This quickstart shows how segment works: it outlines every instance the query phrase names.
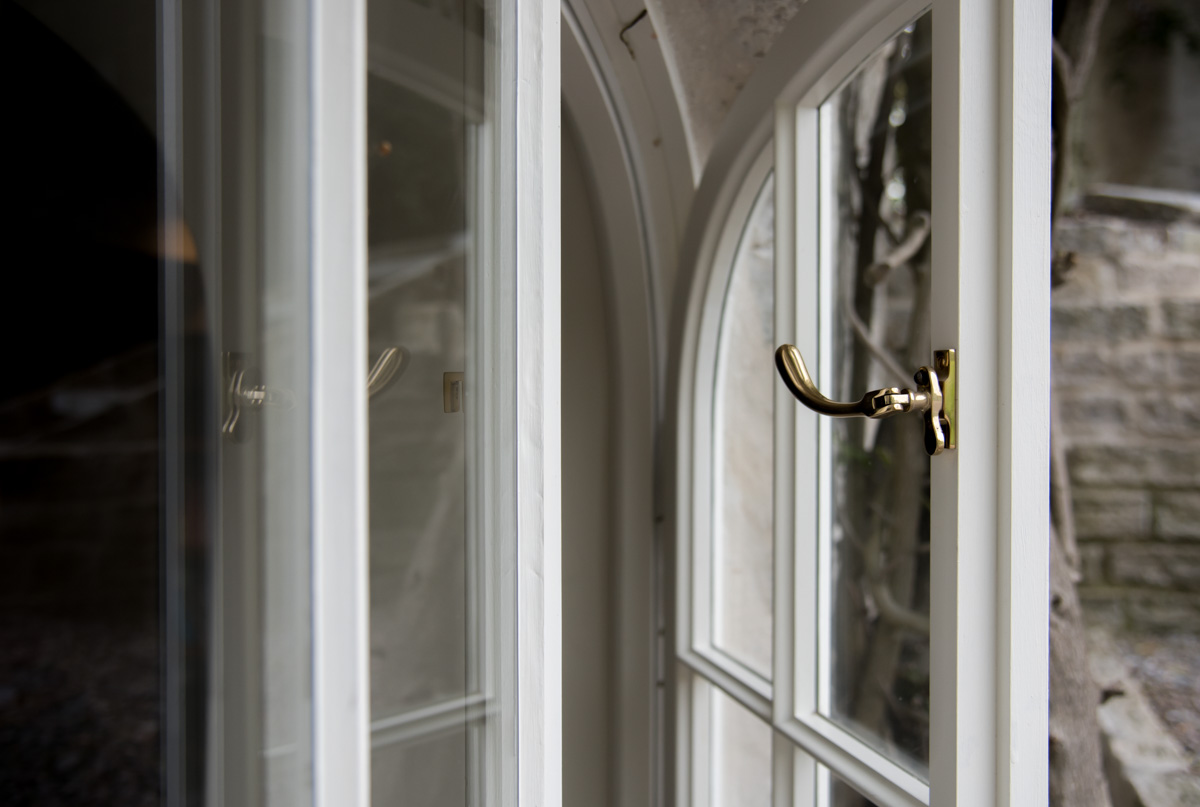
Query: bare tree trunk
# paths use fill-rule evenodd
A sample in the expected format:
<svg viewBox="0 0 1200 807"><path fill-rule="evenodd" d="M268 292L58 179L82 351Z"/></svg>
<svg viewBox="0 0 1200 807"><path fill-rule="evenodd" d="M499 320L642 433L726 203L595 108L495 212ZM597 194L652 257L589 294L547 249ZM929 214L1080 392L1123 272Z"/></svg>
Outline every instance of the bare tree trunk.
<svg viewBox="0 0 1200 807"><path fill-rule="evenodd" d="M1090 674L1082 609L1076 589L1080 571L1066 449L1055 399L1051 400L1051 438L1050 625L1050 685L1049 800L1051 807L1110 807L1111 800L1104 772L1100 732L1097 717L1100 693ZM1069 180L1070 146L1069 127L1075 103L1081 99L1097 53L1102 23L1109 0L1058 0L1060 23L1053 46L1054 80L1052 114L1054 154L1051 220L1056 222ZM1070 256L1054 255L1048 280L1055 287L1063 281L1060 270L1071 265Z"/></svg>
<svg viewBox="0 0 1200 807"><path fill-rule="evenodd" d="M1096 715L1101 693L1090 675L1082 618L1082 612L1073 577L1056 531L1051 528L1050 689L1050 723L1049 746L1050 778L1050 804L1056 807L1103 807L1112 803L1103 770L1103 755Z"/></svg>

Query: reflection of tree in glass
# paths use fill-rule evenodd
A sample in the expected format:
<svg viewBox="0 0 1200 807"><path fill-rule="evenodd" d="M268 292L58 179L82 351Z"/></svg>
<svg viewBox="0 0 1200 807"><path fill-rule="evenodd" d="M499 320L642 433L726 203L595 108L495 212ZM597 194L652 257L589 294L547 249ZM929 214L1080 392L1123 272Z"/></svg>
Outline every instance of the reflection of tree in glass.
<svg viewBox="0 0 1200 807"><path fill-rule="evenodd" d="M887 385L911 385L911 370L929 362L930 54L930 18L927 14L886 45L828 102L836 119L835 145L837 209L835 351L836 387L841 399L857 399L866 389ZM923 448L920 422L911 417L878 421L855 419L835 421L833 560L837 583L833 610L832 709L835 716L873 744L920 772L928 761L929 461Z"/></svg>

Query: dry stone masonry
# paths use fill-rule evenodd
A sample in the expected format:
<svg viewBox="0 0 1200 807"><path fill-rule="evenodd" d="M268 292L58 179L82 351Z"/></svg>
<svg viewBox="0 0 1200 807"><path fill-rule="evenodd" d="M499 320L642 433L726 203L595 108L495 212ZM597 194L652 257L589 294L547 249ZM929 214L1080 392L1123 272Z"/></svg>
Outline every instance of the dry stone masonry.
<svg viewBox="0 0 1200 807"><path fill-rule="evenodd" d="M1074 252L1074 267L1053 298L1053 370L1073 491L1083 575L1079 592L1091 611L1105 612L1138 629L1200 627L1200 194L1106 186L1085 197L1076 210L1061 216L1055 239L1056 252Z"/></svg>

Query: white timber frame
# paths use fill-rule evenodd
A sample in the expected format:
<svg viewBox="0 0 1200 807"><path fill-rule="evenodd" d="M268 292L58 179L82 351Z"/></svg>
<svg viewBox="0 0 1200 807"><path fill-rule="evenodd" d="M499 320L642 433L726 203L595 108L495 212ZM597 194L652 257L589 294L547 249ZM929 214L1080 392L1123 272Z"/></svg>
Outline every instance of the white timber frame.
<svg viewBox="0 0 1200 807"><path fill-rule="evenodd" d="M502 209L495 191L512 183L502 148L512 148L512 138L500 138L501 127L513 125L512 97L504 97L498 62L507 54L494 38L468 31L431 9L404 3L380 5L368 28L368 74L405 89L463 116L468 131L465 140L467 237L445 251L462 256L467 266L465 379L469 379L470 404L466 409L467 542L466 547L466 687L462 694L418 704L371 719L370 741L373 754L394 746L419 744L454 732L465 732L469 758L482 761L466 784L473 803L484 803L486 794L512 792L516 778L505 775L506 738L515 727L501 705L514 696L515 677L506 674L505 655L516 635L504 622L514 616L504 605L516 598L512 586L501 580L507 552L515 552L513 491L487 482L511 475L502 452L514 451L501 430L489 425L511 416L512 406L502 403L516 394L511 371L500 362L513 362L512 338L492 338L492 328L514 329L513 317L503 309L512 305L513 281L503 279L514 271L513 261L493 259L513 249L513 238L504 238L498 225ZM391 291L387 286L371 290L371 297ZM481 86L471 84L472 76L481 79Z"/></svg>
<svg viewBox="0 0 1200 807"><path fill-rule="evenodd" d="M367 0L284 0L247 5L245 15L221 17L219 4L162 0L159 11L159 114L165 174L177 185L187 171L206 255L217 256L221 231L247 253L229 272L252 288L261 245L272 238L271 262L298 290L287 303L289 350L305 372L287 383L298 399L299 434L284 430L290 457L302 457L287 485L253 487L253 506L302 515L281 528L298 563L277 571L285 581L286 636L273 647L248 604L268 599L258 569L214 555L214 565L238 571L236 581L218 581L208 748L187 747L181 726L183 602L167 599L167 720L174 732L165 751L166 803L183 804L190 754L204 754L210 803L229 801L234 792L275 803L370 807L372 749L466 727L480 755L471 751L471 803L557 807L562 804L559 201L560 94L559 5L548 0L491 0L484 99L471 92L471 189L477 239L466 247L479 282L470 294L468 397L472 401L469 572L472 689L465 696L371 724L368 466L367 82L369 69L447 103L462 83L463 55L439 46L460 31L418 8L390 8L405 41L369 66ZM237 70L267 70L246 42L286 45L269 67L285 89L263 110L237 96L238 110L288 128L285 136L220 114L221 34L238 60L225 75L256 84ZM163 265L167 344L164 432L172 450L183 441L183 261L173 257ZM167 592L183 586L184 472L181 454L171 454L164 476ZM221 210L220 184L235 173L239 182L264 183L260 198L242 187L246 209ZM267 706L284 715L287 740L265 748L257 722ZM289 649L287 688L257 665L257 654L280 656L279 645ZM165 221L184 222L182 199L166 181L160 198ZM270 308L256 294L231 295L254 322ZM163 255L180 256L183 227L162 234ZM261 769L284 756L294 758L275 783ZM221 220L221 214L265 225L245 234ZM263 539L251 530L221 539L252 548ZM250 158L263 143L275 159L264 173ZM223 672L226 659L248 658L242 680ZM204 48L183 41L184 22L199 22L191 32ZM414 20L443 34L420 41ZM230 475L221 482L246 488L259 482ZM252 638L222 629L238 620ZM223 124L240 139L223 144ZM245 348L218 340L218 351ZM237 583L244 601L227 594Z"/></svg>
<svg viewBox="0 0 1200 807"><path fill-rule="evenodd" d="M371 794L369 724L370 707L367 474L366 324L367 320L366 227L366 0L310 0L311 28L311 304L312 308L311 435L314 802L319 807L369 807Z"/></svg>
<svg viewBox="0 0 1200 807"><path fill-rule="evenodd" d="M489 531L484 574L473 577L477 597L494 606L483 625L483 689L460 702L433 705L392 724L371 726L369 714L366 332L367 313L366 222L367 21L365 0L311 0L312 248L312 378L313 706L315 803L324 807L369 807L371 790L371 743L403 742L482 719L487 723L488 762L475 773L481 786L505 805L561 805L560 363L559 220L559 5L541 0L499 0L490 76L491 119L477 140L478 194L489 196L491 214L481 213L479 253L492 252L476 305L476 334L486 353L475 363L482 409L473 445L482 467L473 501L484 509L472 519Z"/></svg>
<svg viewBox="0 0 1200 807"><path fill-rule="evenodd" d="M499 277L515 279L514 305L507 309L513 320L513 362L499 365L511 367L515 375L511 436L515 475L512 492L515 505L516 646L508 672L515 677L515 769L505 762L505 770L516 770L516 802L523 807L555 807L562 804L562 674L561 521L560 188L561 100L560 8L548 0L509 0L516 8L503 16L499 68L501 120L499 137L503 153L512 154L511 175L500 178L501 199L513 190L512 206L501 204L500 235L513 237L512 248L501 251L513 261L511 272L502 268ZM490 481L503 493L504 478ZM504 117L504 109L512 110L512 123Z"/></svg>
<svg viewBox="0 0 1200 807"><path fill-rule="evenodd" d="M708 807L709 795L707 687L720 689L774 728L774 804L803 806L828 803L828 785L818 763L880 805L1010 807L1046 804L1048 756L1048 535L1050 2L1044 0L816 0L803 6L732 108L698 191L682 252L679 305L674 318L672 410L675 423L673 536L675 557L674 804ZM820 605L831 583L818 553L823 484L819 457L822 426L778 384L775 397L775 607L772 681L752 674L714 648L709 627L713 385L721 308L740 234L767 173L775 171L776 343L791 342L822 365L828 353L820 337L819 108L864 59L926 10L933 9L933 151L932 342L959 351L958 449L931 460L931 760L927 782L831 722L822 706Z"/></svg>

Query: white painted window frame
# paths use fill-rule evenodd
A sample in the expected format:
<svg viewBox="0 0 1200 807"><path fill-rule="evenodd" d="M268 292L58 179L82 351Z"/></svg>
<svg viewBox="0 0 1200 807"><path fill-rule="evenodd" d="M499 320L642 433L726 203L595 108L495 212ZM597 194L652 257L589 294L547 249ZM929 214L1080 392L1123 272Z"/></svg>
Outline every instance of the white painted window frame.
<svg viewBox="0 0 1200 807"><path fill-rule="evenodd" d="M311 273L312 337L312 489L313 753L314 801L318 807L368 807L370 802L369 685L369 629L367 475L366 323L366 0L310 0L312 153Z"/></svg>
<svg viewBox="0 0 1200 807"><path fill-rule="evenodd" d="M708 805L706 689L699 681L718 687L774 727L775 805L825 804L828 778L816 775L818 760L881 805L954 805L1023 807L1047 800L1048 601L1049 199L1050 0L826 0L806 4L735 106L701 188L683 252L683 272L693 272L684 316L677 404L676 619L676 804ZM816 541L803 544L796 513L816 514L829 496L815 462L798 463L796 457L817 457L824 426L776 385L774 670L768 683L714 649L711 637L711 554L712 396L720 315L737 242L764 177L776 169L776 342L791 341L824 366L816 295L820 237L817 211L819 106L875 49L931 6L934 14L933 343L959 350L959 450L933 460L931 694L931 767L927 784L822 716L817 666L811 661L822 648L818 602L828 602L829 573L822 574Z"/></svg>
<svg viewBox="0 0 1200 807"><path fill-rule="evenodd" d="M483 691L459 703L435 705L395 726L376 726L379 741L398 741L444 729L446 719L476 721L492 696L501 702L498 719L489 722L487 742L500 751L481 775L503 804L556 806L562 804L559 350L559 5L545 0L503 0L497 23L497 59L492 77L495 165L481 165L499 213L494 230L482 236L493 244L492 266L478 300L479 330L489 336L487 354L477 363L480 400L489 401L472 447L486 456L475 498L490 524L487 577L504 609L497 609L484 627L487 642L501 646L482 655L501 661L484 673ZM370 721L367 479L366 322L366 97L367 49L365 0L311 0L312 189L311 234L312 331L313 775L317 807L369 807L372 728Z"/></svg>

